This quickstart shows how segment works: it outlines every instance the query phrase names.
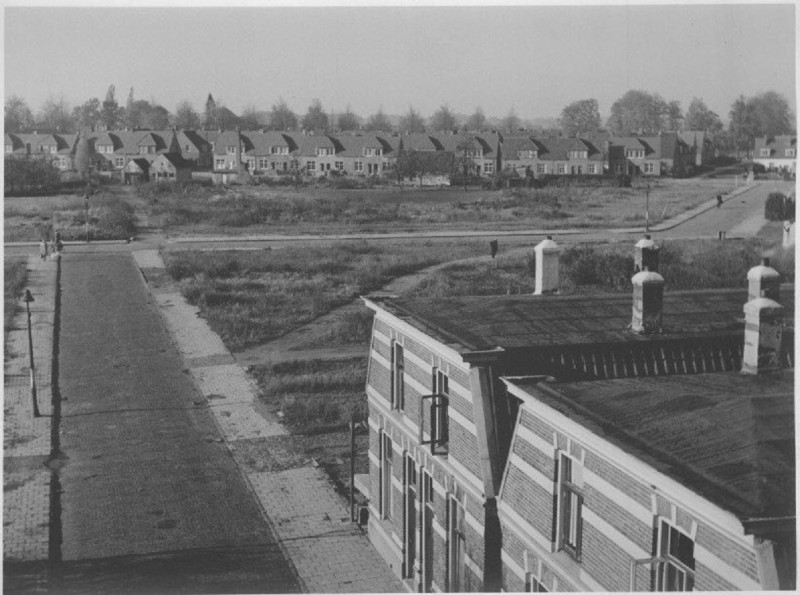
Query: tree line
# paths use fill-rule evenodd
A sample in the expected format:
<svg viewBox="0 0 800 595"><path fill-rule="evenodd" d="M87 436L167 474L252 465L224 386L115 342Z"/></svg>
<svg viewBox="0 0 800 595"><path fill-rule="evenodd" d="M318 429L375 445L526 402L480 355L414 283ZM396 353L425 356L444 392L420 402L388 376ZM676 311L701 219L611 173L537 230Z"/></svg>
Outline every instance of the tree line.
<svg viewBox="0 0 800 595"><path fill-rule="evenodd" d="M355 130L390 132L445 132L458 130L480 132L494 129L505 132L525 131L546 136L588 136L605 133L616 135L639 134L645 135L668 131L701 130L711 136L722 150L747 150L758 136L795 133L794 116L786 99L772 90L750 97L740 96L732 103L728 116L728 125L699 98L693 98L685 112L678 101L666 100L659 95L640 90L630 90L612 104L604 126L596 99L577 100L564 107L558 120L549 128L533 127L519 118L512 108L504 118L488 118L480 106L468 117L458 117L446 103L426 119L412 106L398 118L391 118L381 109L366 118L359 117L349 106L339 114L326 112L319 99L314 99L304 115L297 115L281 97L268 111L249 105L237 115L209 94L202 112L198 112L188 100L179 102L173 113L153 100L135 99L132 88L124 105L119 105L113 84L102 101L93 97L81 105L71 108L63 98L48 98L35 116L23 98L13 95L5 100L5 132L28 132L33 131L69 133L88 128L166 129L172 126L189 130L204 129L208 130L231 129L237 126L246 129L338 131Z"/></svg>

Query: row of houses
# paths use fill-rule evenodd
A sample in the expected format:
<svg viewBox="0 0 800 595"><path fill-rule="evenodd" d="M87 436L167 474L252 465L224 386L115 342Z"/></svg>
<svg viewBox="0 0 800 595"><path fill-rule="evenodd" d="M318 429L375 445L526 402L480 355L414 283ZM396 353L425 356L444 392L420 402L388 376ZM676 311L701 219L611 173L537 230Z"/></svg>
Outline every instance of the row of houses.
<svg viewBox="0 0 800 595"><path fill-rule="evenodd" d="M363 488L369 499L368 533L372 542L409 591L625 591L794 589L796 583L793 334L794 292L766 262L749 271L747 289L664 292L664 279L658 274L658 248L648 237L637 244L633 295L558 296L558 246L549 238L536 247L536 295L436 299L364 297L374 317L366 385L369 413L369 475Z"/></svg>
<svg viewBox="0 0 800 595"><path fill-rule="evenodd" d="M755 141L753 160L754 162L760 164L766 169L772 171L787 171L796 175L797 149L797 141L796 136L786 135L758 137Z"/></svg>
<svg viewBox="0 0 800 595"><path fill-rule="evenodd" d="M504 171L531 177L546 175L585 175L620 174L656 176L689 174L709 159L710 143L702 132L664 133L654 136L578 138L541 138L527 134L478 133L474 134L416 133L399 135L372 133L319 134L270 131L167 131L122 130L90 133L88 137L95 147L98 166L106 170L141 177L145 160L148 164L161 154L180 156L184 165L196 171L237 172L243 168L253 175L276 176L298 171L310 177L334 175L389 175L403 152L432 157L419 167L434 170L452 168L456 162L469 164L469 174L485 177ZM6 155L50 158L60 170L71 170L78 135L42 134L5 134ZM125 172L131 160L136 163L131 172ZM448 171L432 171L427 173L452 173Z"/></svg>

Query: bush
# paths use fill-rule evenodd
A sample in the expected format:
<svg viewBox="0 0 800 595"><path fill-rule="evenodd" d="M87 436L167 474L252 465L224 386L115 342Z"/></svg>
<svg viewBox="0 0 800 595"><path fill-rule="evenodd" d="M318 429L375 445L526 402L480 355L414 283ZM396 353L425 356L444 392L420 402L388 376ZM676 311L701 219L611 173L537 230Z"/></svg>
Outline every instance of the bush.
<svg viewBox="0 0 800 595"><path fill-rule="evenodd" d="M564 251L561 260L564 266L565 279L577 286L600 285L616 290L624 289L630 286L630 279L633 275L634 267L634 257L615 253L600 253L591 247L573 246Z"/></svg>
<svg viewBox="0 0 800 595"><path fill-rule="evenodd" d="M795 219L795 206L793 197L788 197L780 192L774 192L769 194L765 204L765 219L772 221L783 221Z"/></svg>
<svg viewBox="0 0 800 595"><path fill-rule="evenodd" d="M61 183L61 177L58 169L45 159L33 158L24 158L5 156L4 190L6 195L23 195L56 191Z"/></svg>
<svg viewBox="0 0 800 595"><path fill-rule="evenodd" d="M24 288L27 283L27 271L25 259L5 258L4 264L4 334L9 331L11 323L19 305L19 300L22 294Z"/></svg>

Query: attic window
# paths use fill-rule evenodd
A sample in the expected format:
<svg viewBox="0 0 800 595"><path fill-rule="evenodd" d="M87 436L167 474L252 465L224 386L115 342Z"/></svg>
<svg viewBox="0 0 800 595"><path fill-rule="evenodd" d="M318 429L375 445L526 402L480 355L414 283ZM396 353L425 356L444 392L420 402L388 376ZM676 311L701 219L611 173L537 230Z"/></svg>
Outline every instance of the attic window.
<svg viewBox="0 0 800 595"><path fill-rule="evenodd" d="M771 153L771 150L768 148L762 148L760 151L760 156L765 157L769 157Z"/></svg>
<svg viewBox="0 0 800 595"><path fill-rule="evenodd" d="M644 150L642 149L627 149L625 152L626 157L629 158L644 158Z"/></svg>
<svg viewBox="0 0 800 595"><path fill-rule="evenodd" d="M537 158L537 152L534 150L524 150L522 151L518 151L517 156L518 154L518 159L533 159Z"/></svg>
<svg viewBox="0 0 800 595"><path fill-rule="evenodd" d="M569 158L572 159L587 159L588 157L588 153L589 152L585 151L575 150L577 151L569 151ZM643 157L643 151L641 156Z"/></svg>
<svg viewBox="0 0 800 595"><path fill-rule="evenodd" d="M796 155L796 150L793 148L789 149L786 149L785 156L788 157L795 157Z"/></svg>
<svg viewBox="0 0 800 595"><path fill-rule="evenodd" d="M382 150L378 148L364 148L364 156L371 157L375 156L379 156L382 154Z"/></svg>

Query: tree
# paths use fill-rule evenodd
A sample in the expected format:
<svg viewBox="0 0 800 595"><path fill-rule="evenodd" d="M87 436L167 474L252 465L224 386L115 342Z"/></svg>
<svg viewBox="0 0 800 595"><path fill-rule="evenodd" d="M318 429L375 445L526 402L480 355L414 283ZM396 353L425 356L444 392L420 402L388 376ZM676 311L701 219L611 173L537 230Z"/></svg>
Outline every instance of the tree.
<svg viewBox="0 0 800 595"><path fill-rule="evenodd" d="M167 109L157 104L154 104L146 100L135 100L130 107L126 109L125 119L128 126L132 128L137 128L149 130L162 130L170 127L170 115Z"/></svg>
<svg viewBox="0 0 800 595"><path fill-rule="evenodd" d="M18 193L25 194L29 192L47 190L57 187L61 183L60 173L50 161L39 159L22 159L6 156L4 162L4 187L7 195Z"/></svg>
<svg viewBox="0 0 800 595"><path fill-rule="evenodd" d="M353 113L349 104L348 104L344 112L337 117L337 128L342 131L352 130L356 130L360 128L360 118Z"/></svg>
<svg viewBox="0 0 800 595"><path fill-rule="evenodd" d="M440 107L438 111L434 113L429 122L429 130L436 132L449 132L457 129L457 122L455 116L446 104Z"/></svg>
<svg viewBox="0 0 800 595"><path fill-rule="evenodd" d="M81 105L77 106L73 109L73 119L78 130L86 128L91 129L95 129L101 121L100 102L99 98L91 98Z"/></svg>
<svg viewBox="0 0 800 595"><path fill-rule="evenodd" d="M388 118L381 108L369 117L365 126L366 131L370 131L391 132L392 126Z"/></svg>
<svg viewBox="0 0 800 595"><path fill-rule="evenodd" d="M321 103L319 99L314 99L302 119L301 126L307 130L319 130L326 131L328 128L328 116L324 111Z"/></svg>
<svg viewBox="0 0 800 595"><path fill-rule="evenodd" d="M203 128L206 130L216 130L220 128L218 117L216 102L214 100L210 92L206 102L203 121Z"/></svg>
<svg viewBox="0 0 800 595"><path fill-rule="evenodd" d="M466 130L470 131L481 132L485 128L486 124L486 118L483 111L481 107L477 107L474 113L468 119L465 126Z"/></svg>
<svg viewBox="0 0 800 595"><path fill-rule="evenodd" d="M125 109L123 120L126 127L133 129L137 126L133 119L134 117L134 89L135 88L131 87L129 93L126 104Z"/></svg>
<svg viewBox="0 0 800 595"><path fill-rule="evenodd" d="M279 98L278 102L272 105L270 113L270 127L274 130L291 130L297 128L298 121L297 117L288 106L283 98Z"/></svg>
<svg viewBox="0 0 800 595"><path fill-rule="evenodd" d="M79 133L75 148L75 153L73 166L77 172L84 181L89 181L90 179L92 162L95 154L94 145L84 133Z"/></svg>
<svg viewBox="0 0 800 595"><path fill-rule="evenodd" d="M263 124L261 115L254 105L248 105L243 110L239 119L239 124L243 130L256 130L261 128Z"/></svg>
<svg viewBox="0 0 800 595"><path fill-rule="evenodd" d="M200 126L200 119L199 115L188 100L184 100L177 105L175 115L174 121L176 128L183 130L197 130Z"/></svg>
<svg viewBox="0 0 800 595"><path fill-rule="evenodd" d="M502 119L500 128L504 131L509 132L516 132L520 127L520 120L513 108L511 108L506 116Z"/></svg>
<svg viewBox="0 0 800 595"><path fill-rule="evenodd" d="M791 112L787 100L781 95L774 91L767 91L748 100L755 120L755 136L773 136L781 134L790 134L793 130Z"/></svg>
<svg viewBox="0 0 800 595"><path fill-rule="evenodd" d="M662 116L662 130L669 131L677 131L683 128L684 117L680 105L679 101L674 100L664 104Z"/></svg>
<svg viewBox="0 0 800 595"><path fill-rule="evenodd" d="M102 108L100 113L101 117L101 121L107 130L113 130L118 128L120 123L123 112L118 105L115 99L115 85L110 85L107 92L106 97L102 104Z"/></svg>
<svg viewBox="0 0 800 595"><path fill-rule="evenodd" d="M410 105L408 112L400 118L400 121L398 127L401 132L406 133L416 133L425 132L425 124L423 118Z"/></svg>
<svg viewBox="0 0 800 595"><path fill-rule="evenodd" d="M717 134L724 128L721 119L716 113L709 109L701 98L694 97L689 105L684 122L684 128L689 131L696 130L703 131L712 136Z"/></svg>
<svg viewBox="0 0 800 595"><path fill-rule="evenodd" d="M563 135L569 137L582 136L595 133L601 127L601 121L597 99L585 99L576 101L563 108L559 124Z"/></svg>
<svg viewBox="0 0 800 595"><path fill-rule="evenodd" d="M15 94L5 100L4 123L4 128L6 133L11 133L26 132L32 130L34 125L34 119L31 111L25 100Z"/></svg>
<svg viewBox="0 0 800 595"><path fill-rule="evenodd" d="M456 148L456 153L453 165L453 174L457 177L461 177L465 192L467 189L468 183L475 170L475 163L473 159L477 145L475 138L467 133L458 144Z"/></svg>
<svg viewBox="0 0 800 595"><path fill-rule="evenodd" d="M45 101L37 118L37 126L44 131L66 133L74 131L75 127L72 111L63 97L56 98L51 96Z"/></svg>
<svg viewBox="0 0 800 595"><path fill-rule="evenodd" d="M670 106L657 94L652 94L639 90L630 90L621 98L614 102L611 107L611 114L607 123L608 129L613 133L619 135L626 135L632 132L647 133L657 133L663 130L666 124L665 116L669 114ZM673 105L672 110L677 106Z"/></svg>
<svg viewBox="0 0 800 595"><path fill-rule="evenodd" d="M754 116L752 109L743 95L740 95L731 106L729 129L732 139L736 147L737 157L742 149L748 152L751 146L751 141L755 136L755 125Z"/></svg>

